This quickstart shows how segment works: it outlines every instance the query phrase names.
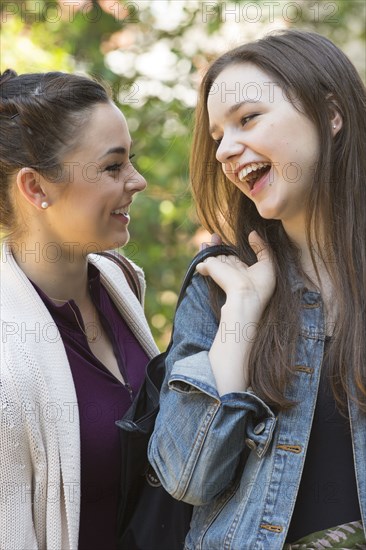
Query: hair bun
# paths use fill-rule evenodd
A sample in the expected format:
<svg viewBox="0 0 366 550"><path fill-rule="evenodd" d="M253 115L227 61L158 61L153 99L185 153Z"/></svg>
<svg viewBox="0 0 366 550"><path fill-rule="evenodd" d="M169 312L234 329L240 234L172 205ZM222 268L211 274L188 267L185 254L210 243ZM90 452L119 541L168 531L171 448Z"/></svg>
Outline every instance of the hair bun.
<svg viewBox="0 0 366 550"><path fill-rule="evenodd" d="M7 82L9 80L18 76L16 72L15 71L11 69L7 69L1 74L0 79L0 86Z"/></svg>

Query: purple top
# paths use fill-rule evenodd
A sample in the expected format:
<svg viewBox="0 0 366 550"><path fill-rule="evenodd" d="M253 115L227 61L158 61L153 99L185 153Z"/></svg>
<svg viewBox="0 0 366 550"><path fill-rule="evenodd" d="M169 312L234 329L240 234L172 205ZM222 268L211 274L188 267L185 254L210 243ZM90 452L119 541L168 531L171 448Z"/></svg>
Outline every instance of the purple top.
<svg viewBox="0 0 366 550"><path fill-rule="evenodd" d="M114 423L126 412L143 381L148 358L145 352L123 319L100 281L100 274L95 266L89 265L89 285L91 297L98 311L101 322L113 346L114 351L122 376L132 389L132 398L129 390L92 354L85 336L78 325L71 307L78 316L79 322L83 327L83 321L76 303L72 300L60 306L55 305L33 282L33 284L53 318L60 332L71 368L77 396L80 422L81 460L81 499L79 545L79 550L98 550L102 549L115 550L117 546L117 515L120 484L120 452L119 429Z"/></svg>

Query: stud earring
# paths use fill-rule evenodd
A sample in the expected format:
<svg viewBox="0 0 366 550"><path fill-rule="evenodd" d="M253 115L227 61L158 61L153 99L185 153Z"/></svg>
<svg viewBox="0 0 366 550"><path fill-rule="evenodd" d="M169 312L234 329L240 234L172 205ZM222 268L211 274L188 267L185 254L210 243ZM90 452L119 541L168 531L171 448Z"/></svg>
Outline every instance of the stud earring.
<svg viewBox="0 0 366 550"><path fill-rule="evenodd" d="M334 123L333 125L333 129L336 129L336 125Z"/></svg>
<svg viewBox="0 0 366 550"><path fill-rule="evenodd" d="M41 208L43 209L47 209L49 205L48 202L45 201L41 203Z"/></svg>

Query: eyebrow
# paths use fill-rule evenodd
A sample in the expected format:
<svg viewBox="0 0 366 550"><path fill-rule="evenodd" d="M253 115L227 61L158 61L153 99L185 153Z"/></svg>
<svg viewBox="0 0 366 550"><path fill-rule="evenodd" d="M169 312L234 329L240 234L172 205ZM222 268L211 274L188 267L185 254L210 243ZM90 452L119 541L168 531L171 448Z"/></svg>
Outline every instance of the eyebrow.
<svg viewBox="0 0 366 550"><path fill-rule="evenodd" d="M226 117L228 117L238 111L243 105L250 104L260 103L260 101L258 100L244 100L240 102L233 105L226 111L225 116ZM209 129L210 135L211 135L216 131L217 127L216 125L212 125Z"/></svg>
<svg viewBox="0 0 366 550"><path fill-rule="evenodd" d="M111 148L104 153L98 160L99 160L111 154L117 154L124 155L128 152L127 151L125 147L113 147L115 148ZM132 143L131 141L131 145L132 147Z"/></svg>

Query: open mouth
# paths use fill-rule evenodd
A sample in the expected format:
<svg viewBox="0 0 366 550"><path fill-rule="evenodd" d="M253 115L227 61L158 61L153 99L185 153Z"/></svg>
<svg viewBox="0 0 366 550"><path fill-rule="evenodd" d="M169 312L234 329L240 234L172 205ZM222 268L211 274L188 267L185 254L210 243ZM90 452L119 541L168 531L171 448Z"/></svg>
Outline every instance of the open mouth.
<svg viewBox="0 0 366 550"><path fill-rule="evenodd" d="M129 209L129 204L128 206L124 206L120 208L116 209L111 212L111 217L126 225L128 224L130 220Z"/></svg>
<svg viewBox="0 0 366 550"><path fill-rule="evenodd" d="M260 163L251 163L246 166L238 173L238 177L240 181L246 183L250 188L252 190L254 186L264 175L268 173L271 168L271 163L258 162Z"/></svg>
<svg viewBox="0 0 366 550"><path fill-rule="evenodd" d="M115 214L116 215L121 214L127 216L128 216L128 210L125 208L119 208L121 209L117 209L111 212L111 214Z"/></svg>

